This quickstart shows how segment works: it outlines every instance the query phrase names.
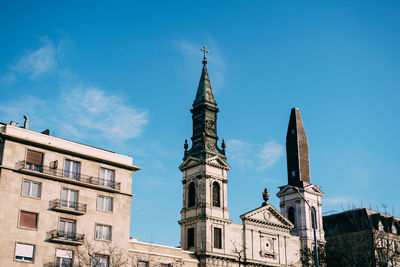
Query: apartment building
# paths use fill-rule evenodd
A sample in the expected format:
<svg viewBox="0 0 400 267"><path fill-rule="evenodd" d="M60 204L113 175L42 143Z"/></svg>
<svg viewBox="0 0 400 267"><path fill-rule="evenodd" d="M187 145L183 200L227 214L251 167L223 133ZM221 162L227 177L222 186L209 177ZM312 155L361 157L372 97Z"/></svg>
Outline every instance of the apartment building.
<svg viewBox="0 0 400 267"><path fill-rule="evenodd" d="M0 236L0 266L74 266L80 264L86 266L109 266L113 260L114 254L128 250L129 242L132 173L141 168L132 165L132 158L109 151L51 136L47 131L40 133L29 130L26 123L24 127L18 127L14 122L9 124L0 123L0 225L3 232Z"/></svg>
<svg viewBox="0 0 400 267"><path fill-rule="evenodd" d="M329 215L323 217L323 223L326 236L326 244L327 266L330 267L349 266L394 267L400 267L400 218L366 208L360 208Z"/></svg>

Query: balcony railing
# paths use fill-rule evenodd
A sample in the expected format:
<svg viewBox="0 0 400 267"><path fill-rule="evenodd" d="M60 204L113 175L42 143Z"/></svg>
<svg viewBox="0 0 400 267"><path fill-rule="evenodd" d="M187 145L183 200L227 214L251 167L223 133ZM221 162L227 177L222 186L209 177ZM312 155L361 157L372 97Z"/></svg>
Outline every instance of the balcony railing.
<svg viewBox="0 0 400 267"><path fill-rule="evenodd" d="M77 234L73 232L68 232L56 230L52 230L50 233L50 238L48 239L52 242L68 244L73 245L80 245L84 243L85 234Z"/></svg>
<svg viewBox="0 0 400 267"><path fill-rule="evenodd" d="M55 200L50 201L50 205L51 209L58 211L76 214L85 214L86 212L87 205L76 202L57 199Z"/></svg>
<svg viewBox="0 0 400 267"><path fill-rule="evenodd" d="M25 171L33 171L48 176L56 177L70 182L79 184L83 183L93 185L97 187L101 187L105 189L109 188L113 191L119 191L121 186L120 182L116 182L111 180L104 179L75 172L71 172L67 170L55 168L51 168L50 166L33 166L25 161L21 161L16 164L18 169Z"/></svg>

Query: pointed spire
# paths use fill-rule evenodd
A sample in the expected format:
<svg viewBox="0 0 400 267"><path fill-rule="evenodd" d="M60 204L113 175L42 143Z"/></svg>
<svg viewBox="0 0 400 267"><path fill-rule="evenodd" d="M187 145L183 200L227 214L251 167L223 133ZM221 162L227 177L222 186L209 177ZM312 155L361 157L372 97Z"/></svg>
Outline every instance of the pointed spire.
<svg viewBox="0 0 400 267"><path fill-rule="evenodd" d="M207 64L207 60L204 54L203 62L202 60L203 66L202 71L195 99L193 104L194 108L197 105L207 102L211 104L216 105L216 103L213 94L206 64Z"/></svg>
<svg viewBox="0 0 400 267"><path fill-rule="evenodd" d="M291 111L288 128L286 139L287 164L288 172L288 184L295 186L302 187L305 185L310 184L310 170L309 166L308 143L306 133L304 127L301 116L298 108L293 108Z"/></svg>
<svg viewBox="0 0 400 267"><path fill-rule="evenodd" d="M225 158L225 150L218 147L217 143L218 139L217 132L217 114L219 111L216 102L214 98L210 81L208 74L206 53L209 53L205 46L200 50L204 52L202 73L200 79L195 99L193 103L193 108L191 109L193 121L193 127L192 146L189 150L185 149L184 159L190 156L206 159L216 155Z"/></svg>

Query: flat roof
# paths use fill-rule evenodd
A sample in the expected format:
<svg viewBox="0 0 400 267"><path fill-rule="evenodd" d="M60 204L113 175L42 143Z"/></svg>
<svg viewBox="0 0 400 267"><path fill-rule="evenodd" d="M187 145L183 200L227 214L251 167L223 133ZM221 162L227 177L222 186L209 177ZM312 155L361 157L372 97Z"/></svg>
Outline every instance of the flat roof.
<svg viewBox="0 0 400 267"><path fill-rule="evenodd" d="M134 171L139 170L140 168L132 165L133 158L131 157L115 153L115 152L80 143L52 136L16 126L8 124L0 123L0 133L3 137L29 143L47 148L78 155L96 160L104 161L107 163L119 165L121 167L130 169Z"/></svg>

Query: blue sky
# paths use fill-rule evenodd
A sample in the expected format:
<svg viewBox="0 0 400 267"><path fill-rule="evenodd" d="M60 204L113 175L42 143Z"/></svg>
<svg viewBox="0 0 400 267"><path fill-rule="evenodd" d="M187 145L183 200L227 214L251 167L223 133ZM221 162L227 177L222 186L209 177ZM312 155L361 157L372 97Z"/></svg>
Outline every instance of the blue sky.
<svg viewBox="0 0 400 267"><path fill-rule="evenodd" d="M205 43L210 50L208 67L215 97L219 107L218 134L227 141L227 157L232 169L228 174L228 204L233 222L239 222L239 215L261 205L261 193L266 186L272 194L271 202L279 209L279 201L275 194L287 181L285 151L285 137L291 107L299 107L309 140L311 180L324 190L323 209L326 213L363 205L400 216L399 183L400 150L398 109L400 76L400 3L396 1L124 1L117 2L93 1L21 1L0 1L0 121L7 122L14 120L22 124L22 115L27 114L31 120L31 129L39 131L49 128L54 135L105 148L134 157L134 164L143 168L133 175L131 234L143 241L178 246L180 235L178 223L182 201L180 165L182 161L184 140L191 137L191 115L189 110L194 99L201 70L201 48Z"/></svg>

